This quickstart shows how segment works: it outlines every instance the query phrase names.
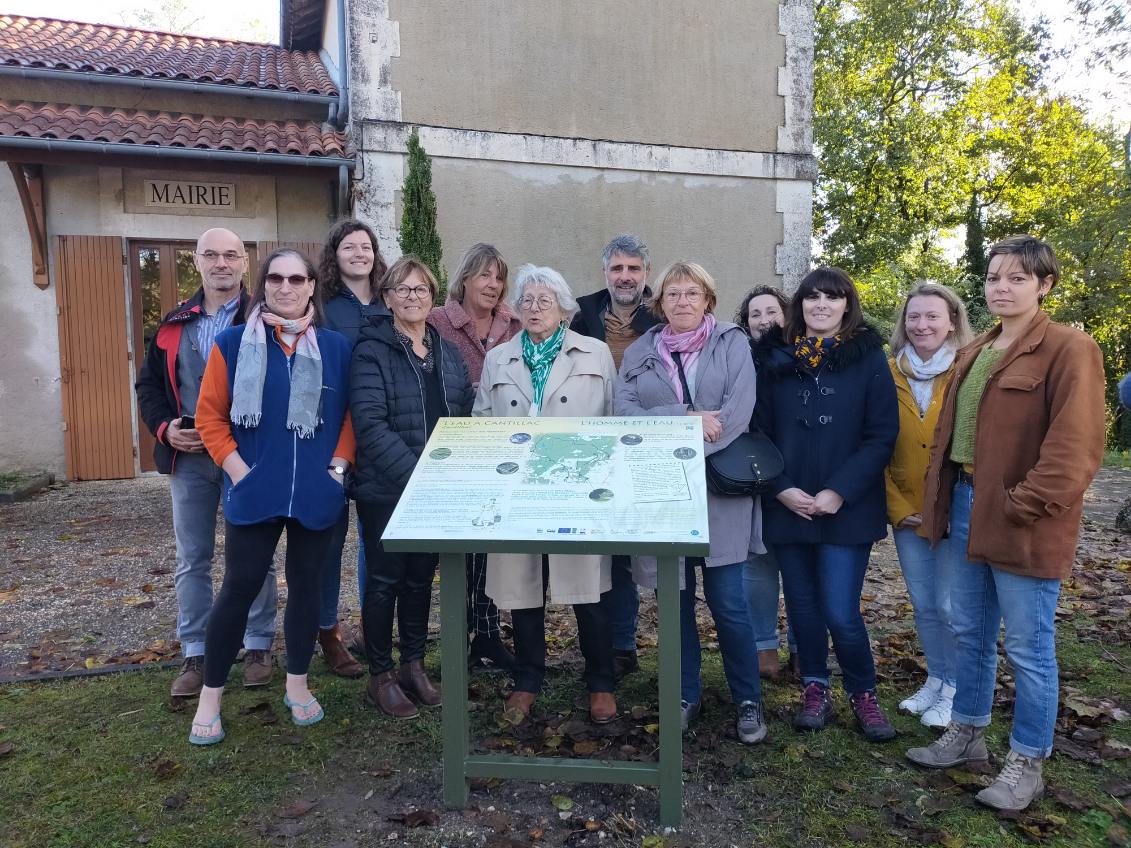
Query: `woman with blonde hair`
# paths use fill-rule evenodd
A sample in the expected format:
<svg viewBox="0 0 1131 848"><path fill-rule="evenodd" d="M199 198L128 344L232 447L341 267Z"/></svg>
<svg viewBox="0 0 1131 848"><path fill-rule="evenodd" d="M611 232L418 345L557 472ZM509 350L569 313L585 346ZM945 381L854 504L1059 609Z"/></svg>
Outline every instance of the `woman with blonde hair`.
<svg viewBox="0 0 1131 848"><path fill-rule="evenodd" d="M920 281L908 292L891 338L889 366L895 381L899 411L899 435L885 475L888 512L901 567L914 613L916 628L927 667L927 680L917 692L899 703L900 709L920 716L924 726L943 728L949 723L955 688L955 639L950 618L950 570L940 548L932 549L922 528L923 488L933 435L957 351L973 338L964 304L952 290L934 282Z"/></svg>

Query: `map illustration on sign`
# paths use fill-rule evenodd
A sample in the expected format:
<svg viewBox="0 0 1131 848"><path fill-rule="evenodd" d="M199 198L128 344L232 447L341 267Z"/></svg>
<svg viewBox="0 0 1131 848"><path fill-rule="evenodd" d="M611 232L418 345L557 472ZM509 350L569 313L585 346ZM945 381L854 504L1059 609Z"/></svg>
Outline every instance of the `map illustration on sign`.
<svg viewBox="0 0 1131 848"><path fill-rule="evenodd" d="M708 542L702 428L697 416L676 417L601 418L441 418L386 529L384 538L463 540L510 539L531 541L580 537L595 541L672 542Z"/></svg>

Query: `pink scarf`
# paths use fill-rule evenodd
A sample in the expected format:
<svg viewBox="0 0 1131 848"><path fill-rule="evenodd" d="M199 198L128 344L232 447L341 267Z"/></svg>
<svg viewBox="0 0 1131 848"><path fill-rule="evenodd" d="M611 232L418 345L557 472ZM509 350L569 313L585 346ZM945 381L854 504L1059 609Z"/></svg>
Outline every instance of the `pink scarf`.
<svg viewBox="0 0 1131 848"><path fill-rule="evenodd" d="M670 325L665 325L662 331L655 335L655 348L675 389L679 402L690 403L691 398L685 398L679 376L679 371L672 356L672 352L679 352L685 375L689 372L716 327L716 319L708 312L697 329L683 333L674 333Z"/></svg>

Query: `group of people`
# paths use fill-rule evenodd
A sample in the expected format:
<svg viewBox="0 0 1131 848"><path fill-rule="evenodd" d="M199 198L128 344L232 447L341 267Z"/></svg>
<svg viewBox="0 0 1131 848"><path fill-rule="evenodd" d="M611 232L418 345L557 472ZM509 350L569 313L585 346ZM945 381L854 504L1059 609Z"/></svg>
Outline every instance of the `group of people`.
<svg viewBox="0 0 1131 848"><path fill-rule="evenodd" d="M908 293L889 345L865 319L855 284L842 270L825 266L809 273L789 299L772 286L751 290L731 322L718 318L716 282L700 264L678 260L657 275L652 285L648 246L633 234L614 237L601 255L606 287L578 298L555 269L524 264L514 276L496 248L478 243L463 255L446 305L435 306L440 286L428 266L408 255L386 267L371 228L348 220L331 230L317 269L298 251L279 249L266 258L249 293L240 286L248 258L239 237L223 229L202 234L195 253L203 289L162 321L136 386L143 416L156 437L158 469L170 474L177 556L178 635L186 658L172 695L200 698L189 741L211 745L222 740L221 695L242 643L245 686L269 682L275 607L273 553L284 528L287 532L286 703L296 724L313 724L324 715L306 680L316 641L333 672L354 678L365 672L343 642L337 620L342 554L352 498L359 519L359 579L369 702L391 717L407 719L443 700L423 661L437 555L385 551L381 535L437 421L444 416L698 416L708 457L758 427L782 453L785 471L762 497L708 494L710 554L684 560L680 576L682 723L686 730L702 710L696 586L713 617L740 741L752 745L767 736L759 676L778 673L779 574L787 612L791 661L803 685L794 728L819 731L834 715L828 664L830 640L857 725L870 741L896 736L877 698L875 664L859 602L872 547L892 526L927 666L926 683L899 705L945 733L907 756L922 766L945 768L987 757L983 731L990 719L1000 622L1017 683L1014 729L1004 769L978 799L998 808L1021 809L1041 791L1041 761L1050 754L1057 701L1054 617L1060 579L1070 573L1083 495L1102 458L1104 377L1098 347L1082 332L1050 322L1039 303L1060 277L1052 248L1030 235L1007 239L991 249L984 293L998 325L973 341L962 301L949 288L924 281ZM471 662L497 666L514 679L504 708L516 723L529 714L546 675L546 600L574 606L592 722L615 719L617 679L636 670L637 586L656 587L656 562L647 556L469 555L467 577ZM216 505L223 500L226 574L214 605L210 574ZM501 638L500 609L511 614L513 654ZM399 635L399 666L393 659L393 621Z"/></svg>

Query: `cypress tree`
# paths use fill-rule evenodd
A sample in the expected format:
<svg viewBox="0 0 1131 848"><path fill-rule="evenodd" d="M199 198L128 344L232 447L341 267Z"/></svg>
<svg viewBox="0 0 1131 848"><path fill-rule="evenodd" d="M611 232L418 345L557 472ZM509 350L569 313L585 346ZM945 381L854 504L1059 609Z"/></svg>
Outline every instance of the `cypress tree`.
<svg viewBox="0 0 1131 848"><path fill-rule="evenodd" d="M443 305L447 295L447 276L442 263L442 245L436 226L436 199L431 186L431 159L420 143L418 133L415 129L408 139L408 167L402 191L403 210L399 236L399 243L402 253L416 256L432 270L441 286L436 305Z"/></svg>

